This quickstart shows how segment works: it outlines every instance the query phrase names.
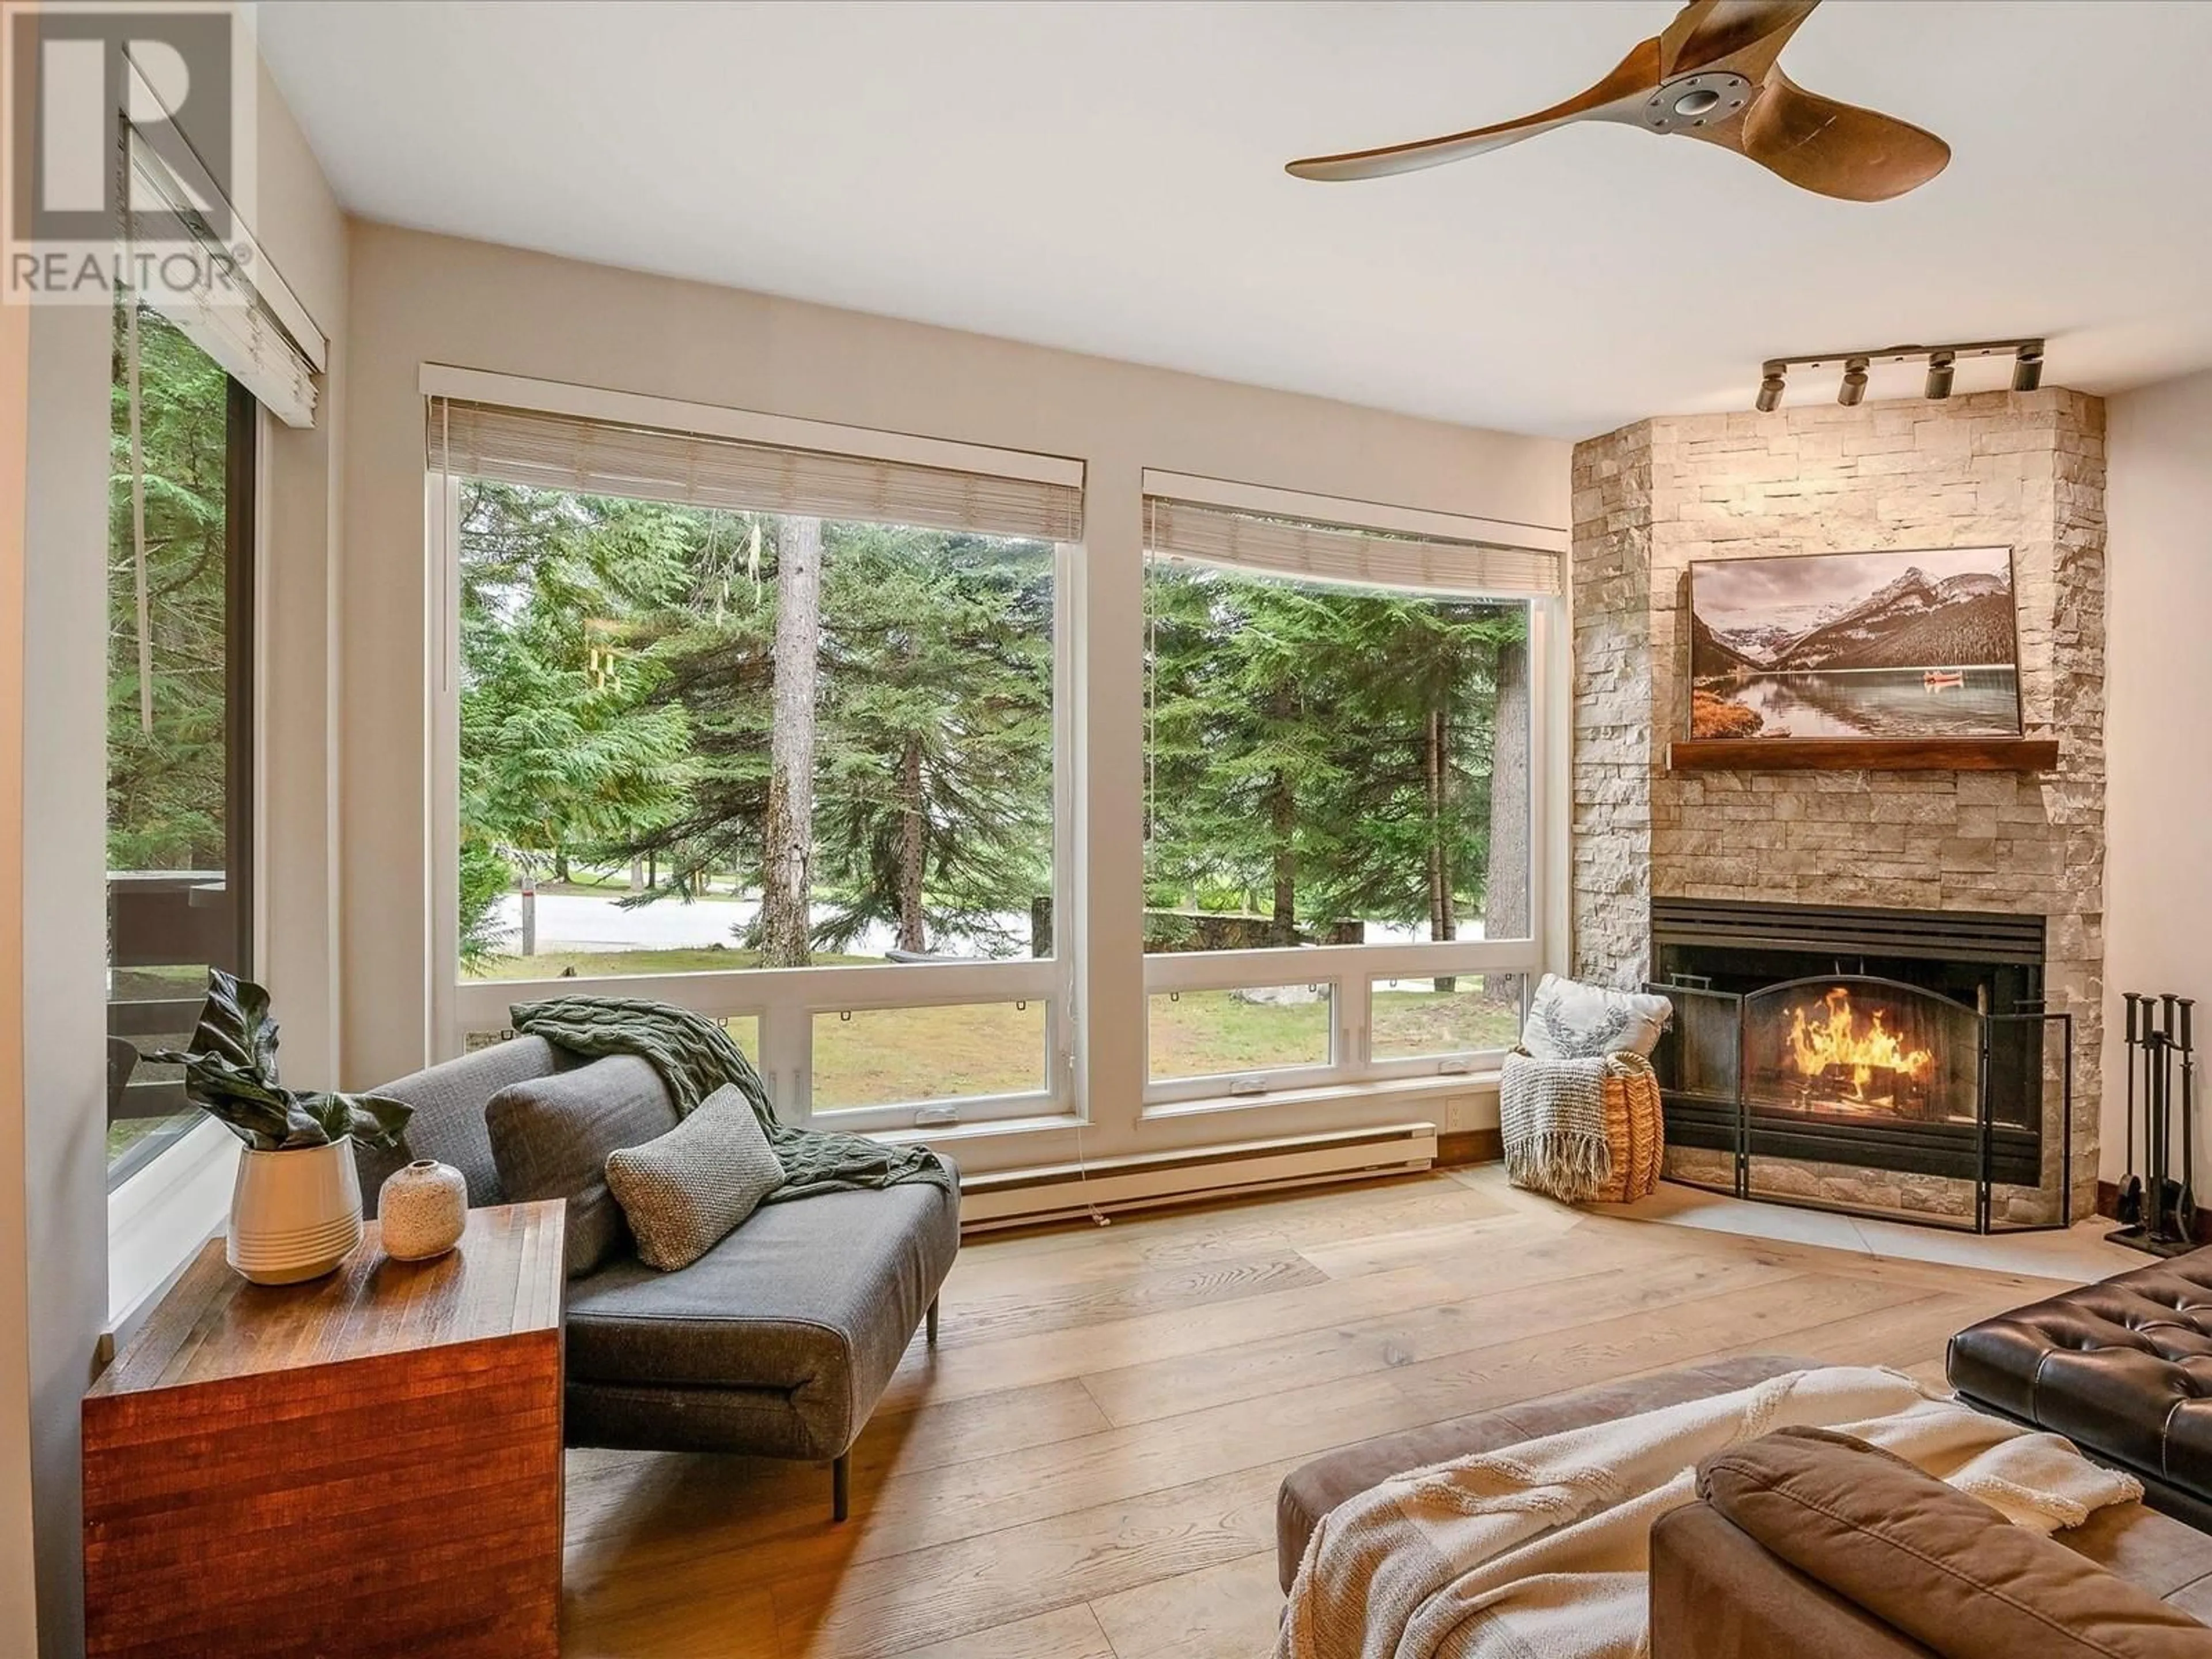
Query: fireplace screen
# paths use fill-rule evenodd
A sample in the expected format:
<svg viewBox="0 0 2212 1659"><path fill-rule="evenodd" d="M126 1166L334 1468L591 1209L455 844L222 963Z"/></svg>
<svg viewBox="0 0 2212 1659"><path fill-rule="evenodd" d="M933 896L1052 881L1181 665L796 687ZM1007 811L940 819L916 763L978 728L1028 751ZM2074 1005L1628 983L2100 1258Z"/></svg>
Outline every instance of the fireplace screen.
<svg viewBox="0 0 2212 1659"><path fill-rule="evenodd" d="M2072 1018L2044 1001L2045 919L2034 915L1869 909L1708 899L1653 900L1654 990L1670 1000L1674 1018L1652 1057L1662 1096L1669 1178L1727 1193L1983 1231L2065 1224L2071 1203Z"/></svg>
<svg viewBox="0 0 2212 1659"><path fill-rule="evenodd" d="M1753 1108L1834 1120L1972 1126L1978 1116L1980 1022L1975 1011L1918 987L1867 975L1837 975L1799 980L1764 988L1746 997L1741 1006L1745 1102Z"/></svg>

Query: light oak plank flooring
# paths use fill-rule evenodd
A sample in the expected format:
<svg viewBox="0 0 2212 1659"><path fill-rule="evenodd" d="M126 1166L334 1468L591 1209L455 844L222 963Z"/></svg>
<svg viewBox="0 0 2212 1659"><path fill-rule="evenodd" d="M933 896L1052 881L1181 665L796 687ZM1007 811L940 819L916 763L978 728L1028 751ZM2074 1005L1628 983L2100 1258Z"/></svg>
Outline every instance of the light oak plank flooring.
<svg viewBox="0 0 2212 1659"><path fill-rule="evenodd" d="M570 1453L564 1652L583 1659L1239 1659L1267 1652L1279 1607L1273 1559L1274 1493L1285 1473L1334 1446L1723 1355L1774 1350L1839 1363L1893 1364L1938 1380L1945 1338L1965 1324L2059 1288L2053 1279L1569 1209L1508 1188L1495 1166L969 1243L945 1288L941 1346L914 1345L854 1455L851 1521L830 1524L827 1468L672 1454Z"/></svg>

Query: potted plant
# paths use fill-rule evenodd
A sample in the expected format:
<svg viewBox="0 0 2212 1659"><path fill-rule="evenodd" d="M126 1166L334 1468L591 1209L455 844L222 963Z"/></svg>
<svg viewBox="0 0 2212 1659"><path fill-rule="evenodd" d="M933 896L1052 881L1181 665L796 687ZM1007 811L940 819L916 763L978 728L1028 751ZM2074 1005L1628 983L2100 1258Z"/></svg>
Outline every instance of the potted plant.
<svg viewBox="0 0 2212 1659"><path fill-rule="evenodd" d="M334 1270L358 1246L362 1234L362 1199L352 1143L383 1149L395 1145L412 1112L404 1102L374 1093L296 1092L281 1086L277 1075L278 1031L264 988L210 969L209 992L189 1051L158 1051L149 1058L184 1066L187 1098L230 1129L246 1144L234 1185L227 1258L234 1269L256 1284L290 1284Z"/></svg>

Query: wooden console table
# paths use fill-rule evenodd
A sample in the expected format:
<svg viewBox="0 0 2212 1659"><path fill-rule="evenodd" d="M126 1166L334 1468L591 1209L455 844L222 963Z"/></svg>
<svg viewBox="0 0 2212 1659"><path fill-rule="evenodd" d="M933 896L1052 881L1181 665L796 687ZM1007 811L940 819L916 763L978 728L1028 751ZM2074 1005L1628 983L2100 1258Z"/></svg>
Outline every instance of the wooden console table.
<svg viewBox="0 0 2212 1659"><path fill-rule="evenodd" d="M471 1656L556 1659L562 1537L562 1342L564 1206L557 1202L475 1210L456 1251L425 1264L386 1261L377 1224L337 1273L293 1287L253 1286L228 1267L220 1240L210 1243L83 1401L86 1589L88 1656Z"/></svg>

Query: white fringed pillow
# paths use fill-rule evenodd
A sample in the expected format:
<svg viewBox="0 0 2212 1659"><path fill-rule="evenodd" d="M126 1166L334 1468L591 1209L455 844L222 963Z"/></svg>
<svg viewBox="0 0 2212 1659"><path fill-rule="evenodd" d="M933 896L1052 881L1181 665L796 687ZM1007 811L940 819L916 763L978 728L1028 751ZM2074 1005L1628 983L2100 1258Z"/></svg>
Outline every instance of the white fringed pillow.
<svg viewBox="0 0 2212 1659"><path fill-rule="evenodd" d="M1625 1052L1649 1057L1672 1018L1673 1006L1666 996L1619 991L1546 974L1538 985L1522 1033L1522 1048L1534 1058L1559 1060L1593 1058Z"/></svg>
<svg viewBox="0 0 2212 1659"><path fill-rule="evenodd" d="M614 1151L605 1159L606 1181L635 1238L639 1257L648 1265L669 1272L691 1264L748 1218L767 1195L783 1183L786 1176L750 1103L731 1085L720 1087L672 1129L646 1143Z"/></svg>

